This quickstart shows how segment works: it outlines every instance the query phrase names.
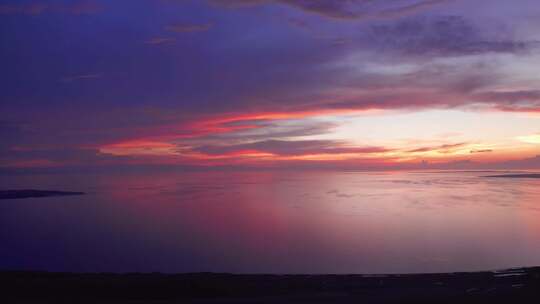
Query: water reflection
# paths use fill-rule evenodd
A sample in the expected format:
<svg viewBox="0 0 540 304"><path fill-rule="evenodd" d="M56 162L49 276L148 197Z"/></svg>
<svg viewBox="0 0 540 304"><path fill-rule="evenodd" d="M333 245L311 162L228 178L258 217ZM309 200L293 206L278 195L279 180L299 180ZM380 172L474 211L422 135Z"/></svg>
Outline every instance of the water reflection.
<svg viewBox="0 0 540 304"><path fill-rule="evenodd" d="M89 195L78 197L62 197L3 201L0 205L0 268L69 271L147 271L184 272L199 271L265 273L368 273L449 271L489 269L540 264L540 180L489 179L472 172L448 173L386 173L382 174L313 172L294 173L286 172L200 172L196 173L90 176L44 176L1 178L5 188L36 188L86 191Z"/></svg>

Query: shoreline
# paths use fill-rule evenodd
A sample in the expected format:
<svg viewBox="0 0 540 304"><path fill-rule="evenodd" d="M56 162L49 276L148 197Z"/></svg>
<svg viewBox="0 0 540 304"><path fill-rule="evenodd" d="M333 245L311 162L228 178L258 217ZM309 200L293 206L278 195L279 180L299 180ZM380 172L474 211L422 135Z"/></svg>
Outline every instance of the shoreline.
<svg viewBox="0 0 540 304"><path fill-rule="evenodd" d="M202 273L169 274L155 273L76 273L13 271L0 271L0 281L6 292L0 298L7 298L7 303L199 303L235 303L240 302L255 303L357 303L401 303L405 302L424 303L439 302L446 303L535 303L540 302L540 266L529 268L516 268L498 271L418 274L402 274L378 275L374 274L326 275L308 275L294 274L290 275L256 274Z"/></svg>

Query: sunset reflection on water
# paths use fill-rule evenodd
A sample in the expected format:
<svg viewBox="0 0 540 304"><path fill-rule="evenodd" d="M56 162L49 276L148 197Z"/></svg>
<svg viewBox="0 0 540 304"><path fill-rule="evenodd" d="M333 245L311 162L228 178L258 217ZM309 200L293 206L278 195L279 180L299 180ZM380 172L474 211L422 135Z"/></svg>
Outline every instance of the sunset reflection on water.
<svg viewBox="0 0 540 304"><path fill-rule="evenodd" d="M59 197L19 200L5 200L0 203L0 269L36 269L56 271L123 271L198 272L202 271L252 273L392 273L465 271L536 265L540 263L540 179L502 179L486 178L482 172L400 172L378 173L334 172L216 172L170 173L130 175L24 176L2 180L5 187L74 190L86 191L87 195L76 197Z"/></svg>

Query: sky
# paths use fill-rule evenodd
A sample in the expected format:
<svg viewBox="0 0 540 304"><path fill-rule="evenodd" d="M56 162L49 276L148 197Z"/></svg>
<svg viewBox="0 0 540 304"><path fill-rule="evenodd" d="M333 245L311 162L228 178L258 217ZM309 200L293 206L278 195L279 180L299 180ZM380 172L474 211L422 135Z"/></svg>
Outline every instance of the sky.
<svg viewBox="0 0 540 304"><path fill-rule="evenodd" d="M426 169L540 169L540 7L536 0L342 0L132 0L128 1L74 0L70 1L0 0L0 97L0 171L85 170L92 168L321 168L375 170Z"/></svg>

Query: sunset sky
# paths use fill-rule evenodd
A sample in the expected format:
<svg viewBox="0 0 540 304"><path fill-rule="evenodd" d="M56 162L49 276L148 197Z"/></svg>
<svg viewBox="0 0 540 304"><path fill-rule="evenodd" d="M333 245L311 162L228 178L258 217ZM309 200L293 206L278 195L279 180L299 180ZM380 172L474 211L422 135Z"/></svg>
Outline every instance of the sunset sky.
<svg viewBox="0 0 540 304"><path fill-rule="evenodd" d="M540 169L540 6L537 0L342 0L214 0L46 1L0 0L0 98L0 170L46 170L153 166L167 168L324 168L367 169Z"/></svg>

